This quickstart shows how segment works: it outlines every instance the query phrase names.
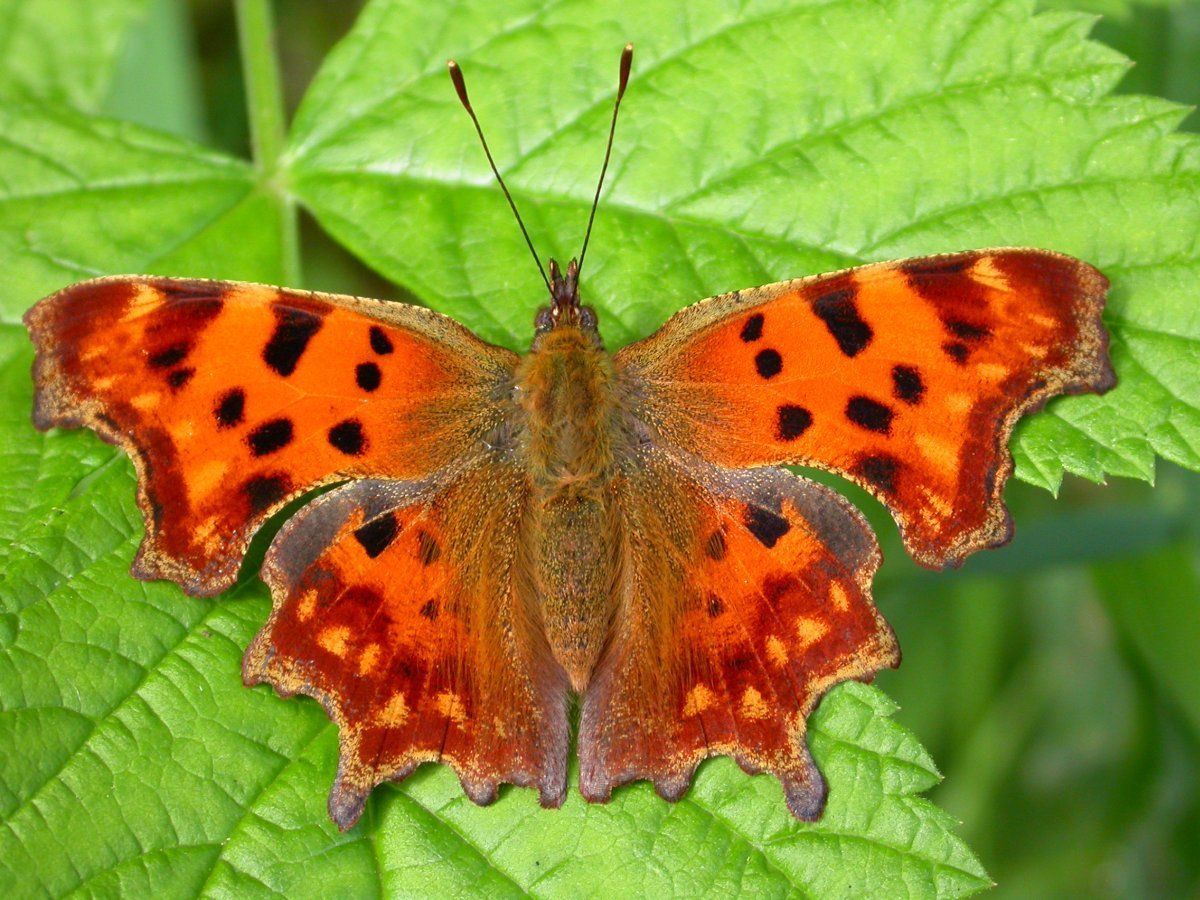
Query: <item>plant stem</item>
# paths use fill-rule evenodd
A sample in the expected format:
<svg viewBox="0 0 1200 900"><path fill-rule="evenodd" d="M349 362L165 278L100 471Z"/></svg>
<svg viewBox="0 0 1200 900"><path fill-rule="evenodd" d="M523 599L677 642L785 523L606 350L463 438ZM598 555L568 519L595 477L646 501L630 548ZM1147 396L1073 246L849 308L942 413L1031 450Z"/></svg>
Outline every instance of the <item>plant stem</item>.
<svg viewBox="0 0 1200 900"><path fill-rule="evenodd" d="M285 283L298 286L301 278L297 213L295 203L286 184L281 163L286 141L286 126L280 72L274 41L275 33L272 0L235 0L235 4L253 158L261 186L274 200L278 217L282 270Z"/></svg>

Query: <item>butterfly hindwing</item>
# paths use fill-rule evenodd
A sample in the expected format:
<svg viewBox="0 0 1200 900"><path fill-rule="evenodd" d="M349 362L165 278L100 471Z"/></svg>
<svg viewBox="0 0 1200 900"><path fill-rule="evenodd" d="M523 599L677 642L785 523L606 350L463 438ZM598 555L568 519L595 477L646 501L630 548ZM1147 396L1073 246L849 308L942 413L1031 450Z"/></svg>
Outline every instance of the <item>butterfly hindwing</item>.
<svg viewBox="0 0 1200 900"><path fill-rule="evenodd" d="M76 284L40 302L25 317L37 349L35 422L40 428L88 426L132 455L139 477L139 499L147 531L134 568L139 577L173 579L195 594L215 594L231 584L250 538L261 523L290 499L324 482L365 475L420 479L446 465L500 421L495 391L510 378L516 356L481 342L452 320L418 307L240 283L121 276Z"/></svg>
<svg viewBox="0 0 1200 900"><path fill-rule="evenodd" d="M869 489L892 510L911 554L925 565L958 564L970 551L1004 542L1012 531L1000 494L1013 462L1006 446L1016 419L1058 394L1106 390L1114 383L1101 316L1107 281L1095 268L1072 258L1038 249L978 251L871 265L712 298L675 314L657 333L618 352L617 360L635 383L643 416L664 440L719 465L737 468L784 463L818 466L840 473Z"/></svg>
<svg viewBox="0 0 1200 900"><path fill-rule="evenodd" d="M530 582L519 574L519 537L529 505L528 487L519 468L489 459L437 484L366 480L335 490L304 509L283 528L269 551L263 571L276 603L269 621L247 651L243 670L247 683L270 682L283 694L303 693L319 699L340 728L341 757L329 812L344 830L356 821L371 790L382 781L401 779L424 761L450 764L475 803L491 803L501 782L537 787L544 805L560 805L565 794L568 742L566 682L546 647Z"/></svg>
<svg viewBox="0 0 1200 900"><path fill-rule="evenodd" d="M769 772L781 780L790 810L800 818L815 819L823 807L826 788L805 747L806 718L826 690L847 678L868 680L880 669L900 661L894 637L870 599L870 582L881 557L874 537L862 516L831 490L775 467L745 473L721 469L648 446L626 465L618 503L626 535L616 616L609 645L583 698L579 745L582 793L590 800L606 800L614 787L635 779L650 779L664 798L679 799L699 761L710 755L730 755L748 772Z"/></svg>

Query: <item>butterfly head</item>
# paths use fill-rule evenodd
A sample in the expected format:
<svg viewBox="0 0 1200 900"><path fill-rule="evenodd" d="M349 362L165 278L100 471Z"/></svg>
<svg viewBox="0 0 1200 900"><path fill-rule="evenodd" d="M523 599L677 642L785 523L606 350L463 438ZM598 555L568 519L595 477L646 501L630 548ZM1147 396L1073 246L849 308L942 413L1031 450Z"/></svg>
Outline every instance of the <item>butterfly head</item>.
<svg viewBox="0 0 1200 900"><path fill-rule="evenodd" d="M553 258L548 261L552 305L540 308L535 319L536 333L540 335L559 327L572 327L593 333L597 332L598 320L594 309L581 304L578 287L579 263L574 259L570 260L564 273Z"/></svg>

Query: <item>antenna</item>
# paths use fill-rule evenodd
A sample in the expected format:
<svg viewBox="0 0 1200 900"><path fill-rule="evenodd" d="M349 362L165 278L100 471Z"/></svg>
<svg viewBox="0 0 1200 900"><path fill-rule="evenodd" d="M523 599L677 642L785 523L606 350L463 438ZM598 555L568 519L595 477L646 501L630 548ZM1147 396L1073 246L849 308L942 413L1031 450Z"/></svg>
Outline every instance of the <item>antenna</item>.
<svg viewBox="0 0 1200 900"><path fill-rule="evenodd" d="M462 72L455 60L449 60L447 64L451 78L460 101L471 118L482 145L489 164L517 221L529 249L548 289L553 297L553 290L548 278L515 203L497 168L476 115L469 100Z"/></svg>
<svg viewBox="0 0 1200 900"><path fill-rule="evenodd" d="M605 176L609 163L619 109L629 78L633 52L633 46L630 42L624 48L620 59L619 82L602 169L595 193L582 248L579 257L578 270L582 269Z"/></svg>

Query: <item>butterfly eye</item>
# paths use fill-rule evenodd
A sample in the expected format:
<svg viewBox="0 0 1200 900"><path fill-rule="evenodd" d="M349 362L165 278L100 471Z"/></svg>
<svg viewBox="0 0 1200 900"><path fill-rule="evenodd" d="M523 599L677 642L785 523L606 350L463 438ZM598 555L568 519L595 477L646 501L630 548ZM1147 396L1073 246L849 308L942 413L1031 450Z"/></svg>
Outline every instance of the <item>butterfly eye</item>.
<svg viewBox="0 0 1200 900"><path fill-rule="evenodd" d="M580 326L587 329L595 329L598 325L598 318L594 309L590 307L584 306L580 308Z"/></svg>
<svg viewBox="0 0 1200 900"><path fill-rule="evenodd" d="M535 328L538 333L542 333L552 329L554 322L551 307L543 307L539 309L535 318Z"/></svg>

